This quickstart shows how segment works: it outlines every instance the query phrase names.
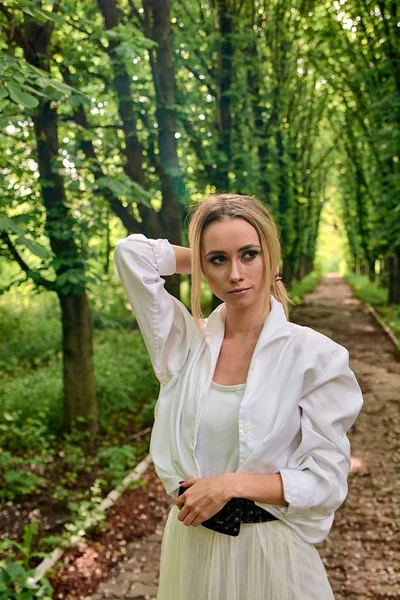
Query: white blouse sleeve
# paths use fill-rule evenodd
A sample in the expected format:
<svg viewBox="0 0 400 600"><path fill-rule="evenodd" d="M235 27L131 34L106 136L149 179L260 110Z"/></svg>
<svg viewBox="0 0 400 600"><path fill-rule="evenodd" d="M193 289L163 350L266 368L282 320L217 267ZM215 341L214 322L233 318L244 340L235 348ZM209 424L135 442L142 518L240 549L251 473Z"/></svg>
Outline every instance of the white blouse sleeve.
<svg viewBox="0 0 400 600"><path fill-rule="evenodd" d="M161 384L166 384L169 379L180 372L188 356L192 338L198 329L190 313L182 303L164 289L165 280L161 277L174 274L176 270L176 255L167 239L149 239L141 234L133 234L117 242L114 254L114 265L117 276L123 286L141 331L156 375Z"/></svg>
<svg viewBox="0 0 400 600"><path fill-rule="evenodd" d="M289 503L285 511L287 518L301 519L301 515L306 512L308 518L315 522L333 518L333 514L346 498L348 488L347 481L350 464L350 444L346 434L359 414L363 402L362 393L354 374L349 367L349 353L342 345L331 357L326 366L319 373L304 391L300 404L301 414L301 442L290 459L286 469L281 471L285 500Z"/></svg>

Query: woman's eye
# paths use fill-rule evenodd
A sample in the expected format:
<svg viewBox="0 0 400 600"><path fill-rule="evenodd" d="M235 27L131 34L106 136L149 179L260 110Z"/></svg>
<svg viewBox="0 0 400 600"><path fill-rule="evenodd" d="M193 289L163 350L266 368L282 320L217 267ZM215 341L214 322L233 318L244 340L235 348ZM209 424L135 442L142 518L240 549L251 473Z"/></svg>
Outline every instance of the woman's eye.
<svg viewBox="0 0 400 600"><path fill-rule="evenodd" d="M257 256L259 254L258 251L252 250L250 250L243 254L242 258L244 258L247 260L251 260Z"/></svg>
<svg viewBox="0 0 400 600"><path fill-rule="evenodd" d="M249 250L244 253L241 258L246 261L250 261L254 259L259 253L258 251L253 250ZM225 256L219 255L221 256L215 256L210 259L210 263L213 264L219 265L223 264L226 260Z"/></svg>
<svg viewBox="0 0 400 600"><path fill-rule="evenodd" d="M225 257L223 256L216 256L212 258L211 257L210 263L213 264L221 264L223 263L219 262L221 260L225 260Z"/></svg>

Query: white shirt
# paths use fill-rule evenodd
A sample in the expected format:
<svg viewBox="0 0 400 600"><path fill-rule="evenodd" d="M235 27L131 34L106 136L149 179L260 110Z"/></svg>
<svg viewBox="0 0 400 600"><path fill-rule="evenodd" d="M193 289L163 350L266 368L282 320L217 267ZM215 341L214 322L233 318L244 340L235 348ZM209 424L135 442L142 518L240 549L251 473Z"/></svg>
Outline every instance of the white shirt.
<svg viewBox="0 0 400 600"><path fill-rule="evenodd" d="M241 384L226 386L212 381L210 389L199 424L198 436L195 455L200 468L201 477L208 477L217 476L225 473L231 473L237 470L239 462L239 434L238 429L240 406L243 397L246 384Z"/></svg>
<svg viewBox="0 0 400 600"><path fill-rule="evenodd" d="M281 473L287 507L256 502L293 528L305 541L315 543L324 540L332 525L335 511L347 496L347 480L350 463L350 445L346 434L362 407L362 393L353 372L349 368L348 351L328 337L308 328L287 321L282 305L271 294L270 310L254 351L239 412L239 464L237 473ZM166 239L151 240L140 234L133 234L117 243L114 258L116 271L124 287L145 341L155 373L161 383L151 440L150 451L157 472L168 494L176 495L181 480L202 475L196 456L200 418L208 395L225 331L225 304L219 305L199 329L185 306L165 290L162 276L174 274L176 267L176 256L170 244Z"/></svg>

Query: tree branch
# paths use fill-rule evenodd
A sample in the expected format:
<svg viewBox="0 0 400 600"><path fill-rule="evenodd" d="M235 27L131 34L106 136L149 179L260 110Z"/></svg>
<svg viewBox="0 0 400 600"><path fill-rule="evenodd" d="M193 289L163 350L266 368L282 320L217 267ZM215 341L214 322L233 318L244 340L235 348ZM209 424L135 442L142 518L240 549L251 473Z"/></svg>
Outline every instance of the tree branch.
<svg viewBox="0 0 400 600"><path fill-rule="evenodd" d="M44 278L36 271L30 268L18 252L11 240L7 232L3 231L0 235L0 239L4 241L7 247L12 258L28 276L34 281L36 285L40 285L51 291L55 291L55 282L48 281Z"/></svg>

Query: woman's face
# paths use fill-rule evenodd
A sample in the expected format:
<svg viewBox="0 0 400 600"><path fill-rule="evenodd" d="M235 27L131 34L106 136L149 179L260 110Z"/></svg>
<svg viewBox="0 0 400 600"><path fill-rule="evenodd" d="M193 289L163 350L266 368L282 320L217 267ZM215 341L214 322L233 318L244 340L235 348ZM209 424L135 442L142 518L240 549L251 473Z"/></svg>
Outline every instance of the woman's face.
<svg viewBox="0 0 400 600"><path fill-rule="evenodd" d="M237 308L246 308L252 305L263 301L264 294L265 269L259 236L255 228L246 221L239 218L235 218L209 224L203 233L201 247L201 260L203 273L213 293L227 305ZM243 291L234 293L234 289Z"/></svg>

